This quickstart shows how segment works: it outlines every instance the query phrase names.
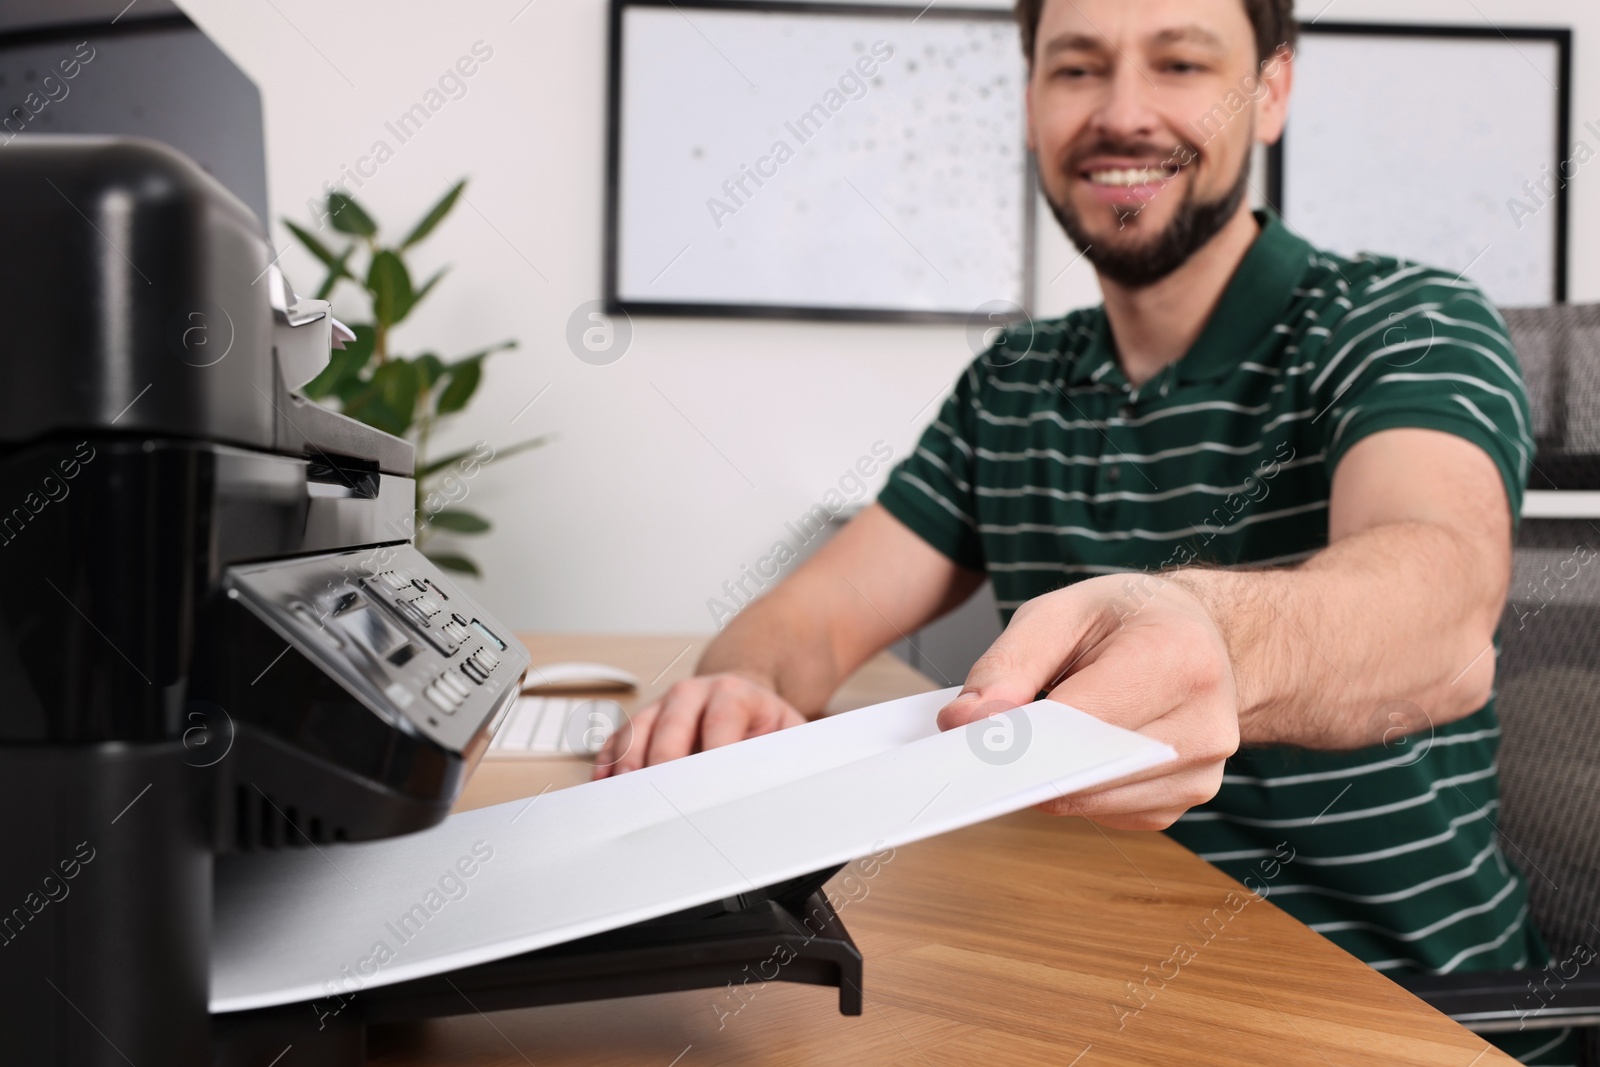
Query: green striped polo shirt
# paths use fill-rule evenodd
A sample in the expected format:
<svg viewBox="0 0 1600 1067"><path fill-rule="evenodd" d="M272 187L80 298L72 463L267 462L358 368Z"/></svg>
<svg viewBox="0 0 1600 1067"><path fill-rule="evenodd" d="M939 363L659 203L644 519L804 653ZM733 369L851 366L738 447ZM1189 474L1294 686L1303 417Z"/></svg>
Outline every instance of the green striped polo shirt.
<svg viewBox="0 0 1600 1067"><path fill-rule="evenodd" d="M1191 351L1137 388L1123 376L1103 307L1010 329L965 371L913 453L894 469L878 502L931 545L963 567L988 572L1005 622L1022 602L1090 576L1191 564L1291 565L1327 546L1331 476L1348 448L1372 433L1406 426L1460 435L1493 457L1517 514L1532 454L1528 406L1504 320L1473 284L1422 265L1369 255L1345 259L1315 249L1266 212L1260 232ZM1543 964L1544 949L1528 920L1526 884L1497 845L1496 718L1492 702L1463 720L1359 751L1331 752L1285 747L1244 749L1229 760L1220 793L1172 826L1170 835L1380 971L1442 972Z"/></svg>

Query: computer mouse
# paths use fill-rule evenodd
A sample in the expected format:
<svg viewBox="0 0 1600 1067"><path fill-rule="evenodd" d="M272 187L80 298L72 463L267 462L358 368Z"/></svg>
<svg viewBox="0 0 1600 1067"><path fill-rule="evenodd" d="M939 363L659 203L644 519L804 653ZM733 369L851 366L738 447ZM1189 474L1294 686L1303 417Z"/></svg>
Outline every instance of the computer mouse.
<svg viewBox="0 0 1600 1067"><path fill-rule="evenodd" d="M639 679L629 672L618 667L592 662L560 662L529 666L523 686L525 692L548 692L562 690L629 690L638 688Z"/></svg>

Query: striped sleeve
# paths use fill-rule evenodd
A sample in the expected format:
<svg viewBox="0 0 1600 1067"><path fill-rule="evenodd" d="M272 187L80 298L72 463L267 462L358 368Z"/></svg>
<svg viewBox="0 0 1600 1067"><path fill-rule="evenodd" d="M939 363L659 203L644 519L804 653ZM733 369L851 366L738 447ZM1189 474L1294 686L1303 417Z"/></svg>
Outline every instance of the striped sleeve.
<svg viewBox="0 0 1600 1067"><path fill-rule="evenodd" d="M1426 428L1450 433L1475 443L1494 460L1503 478L1514 518L1519 515L1534 449L1527 396L1505 322L1476 286L1423 268L1411 267L1373 282L1352 298L1355 305L1332 330L1326 350L1330 354L1311 382L1326 447L1326 467L1329 478L1345 454L1358 441L1379 431L1401 428Z"/></svg>
<svg viewBox="0 0 1600 1067"><path fill-rule="evenodd" d="M985 565L978 529L973 487L975 454L974 407L979 381L975 364L968 367L930 425L924 431L913 452L893 469L877 502L929 544L961 567L981 571Z"/></svg>

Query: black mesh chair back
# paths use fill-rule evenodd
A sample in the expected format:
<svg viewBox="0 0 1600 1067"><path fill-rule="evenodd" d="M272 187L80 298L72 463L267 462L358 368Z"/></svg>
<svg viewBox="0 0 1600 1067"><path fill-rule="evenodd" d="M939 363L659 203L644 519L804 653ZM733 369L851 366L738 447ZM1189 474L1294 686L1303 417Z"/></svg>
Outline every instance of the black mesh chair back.
<svg viewBox="0 0 1600 1067"><path fill-rule="evenodd" d="M1529 392L1538 457L1528 486L1535 490L1600 490L1600 304L1503 310Z"/></svg>
<svg viewBox="0 0 1600 1067"><path fill-rule="evenodd" d="M1523 1010L1580 1023L1600 1015L1600 999L1592 989L1600 959L1600 522L1586 518L1550 519L1525 519L1518 540L1496 678L1502 722L1502 843L1529 877L1531 911L1552 952L1552 965L1533 975L1516 1001ZM1529 391L1537 453L1529 481L1531 490L1600 491L1600 304L1505 311ZM1600 1033L1591 1024L1583 1035L1584 1062L1600 1065Z"/></svg>
<svg viewBox="0 0 1600 1067"><path fill-rule="evenodd" d="M1584 1062L1600 1066L1600 917L1600 517L1588 493L1600 493L1600 305L1505 310L1527 385L1537 448L1528 488L1543 492L1539 507L1526 507L1514 552L1512 581L1502 622L1496 680L1501 723L1501 839L1505 854L1522 868L1530 884L1530 913L1552 952L1551 966L1517 971L1406 977L1400 982L1462 1023L1481 1032L1583 1026ZM1570 491L1570 496L1547 496L1549 490Z"/></svg>
<svg viewBox="0 0 1600 1067"><path fill-rule="evenodd" d="M1529 880L1531 910L1555 958L1600 954L1600 722L1600 524L1590 520L1526 520L1518 538L1510 598L1501 629L1501 650L1497 668L1498 705L1503 731L1500 759L1502 791L1502 838L1507 854L1521 865Z"/></svg>
<svg viewBox="0 0 1600 1067"><path fill-rule="evenodd" d="M1531 913L1553 955L1550 966L1530 973L1502 1006L1524 1012L1518 1020L1583 1024L1584 1064L1600 1064L1600 1032L1592 1027L1600 1015L1600 523L1585 519L1526 519L1518 537L1509 602L1502 624L1496 686L1503 732L1500 756L1502 797L1501 838L1505 853L1520 865L1528 879Z"/></svg>
<svg viewBox="0 0 1600 1067"><path fill-rule="evenodd" d="M1502 830L1507 852L1521 862L1530 880L1533 913L1558 961L1585 947L1600 948L1600 811L1600 520L1577 517L1586 510L1574 505L1566 519L1526 518L1519 533L1507 609L1502 622L1497 684L1502 722ZM1527 383L1537 447L1530 489L1600 492L1600 305L1562 306L1504 311Z"/></svg>

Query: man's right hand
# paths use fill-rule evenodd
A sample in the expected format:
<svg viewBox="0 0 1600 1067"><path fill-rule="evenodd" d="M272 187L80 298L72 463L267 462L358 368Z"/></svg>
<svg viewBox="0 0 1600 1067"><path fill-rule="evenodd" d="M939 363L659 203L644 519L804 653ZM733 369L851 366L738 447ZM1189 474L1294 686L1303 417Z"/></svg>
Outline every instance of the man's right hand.
<svg viewBox="0 0 1600 1067"><path fill-rule="evenodd" d="M635 713L627 723L618 728L597 756L593 776L599 779L801 724L806 718L765 683L739 673L722 673L688 679L674 684L663 696Z"/></svg>

